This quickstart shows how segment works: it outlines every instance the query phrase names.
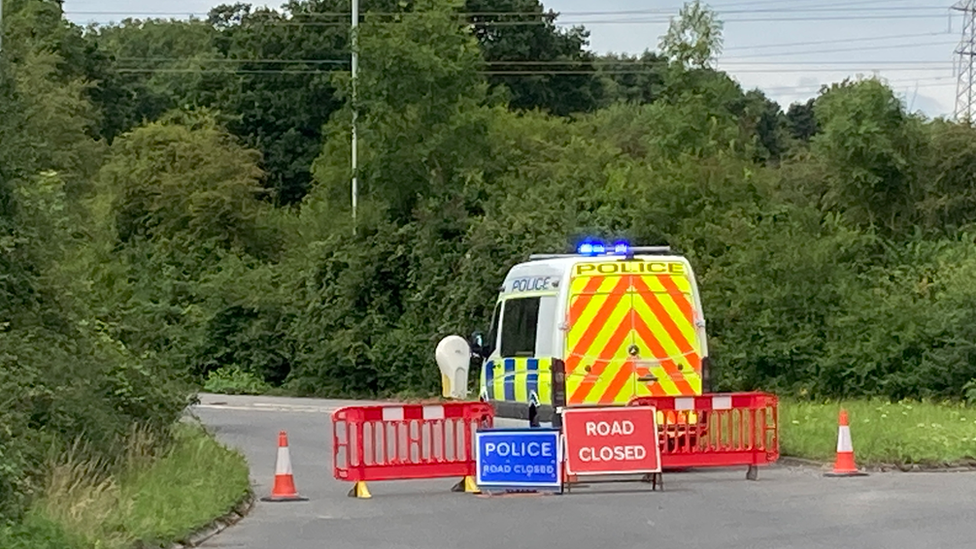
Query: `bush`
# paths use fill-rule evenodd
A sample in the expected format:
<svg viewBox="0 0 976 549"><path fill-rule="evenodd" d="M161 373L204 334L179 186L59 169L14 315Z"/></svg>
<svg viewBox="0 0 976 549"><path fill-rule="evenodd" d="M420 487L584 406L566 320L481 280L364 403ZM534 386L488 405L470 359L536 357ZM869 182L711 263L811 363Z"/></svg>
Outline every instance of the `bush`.
<svg viewBox="0 0 976 549"><path fill-rule="evenodd" d="M250 372L246 372L235 366L227 366L209 373L203 387L205 391L220 394L238 394L253 395L264 394L272 390L272 386Z"/></svg>

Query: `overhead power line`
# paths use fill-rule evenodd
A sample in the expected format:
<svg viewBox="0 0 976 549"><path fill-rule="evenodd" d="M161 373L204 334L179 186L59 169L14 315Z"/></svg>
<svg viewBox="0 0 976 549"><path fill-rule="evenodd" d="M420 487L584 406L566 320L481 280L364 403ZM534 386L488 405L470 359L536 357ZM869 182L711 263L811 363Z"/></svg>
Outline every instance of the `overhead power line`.
<svg viewBox="0 0 976 549"><path fill-rule="evenodd" d="M749 73L772 74L781 73L798 74L816 72L839 73L873 73L882 71L889 72L947 72L951 66L939 67L927 66L905 67L880 67L866 65L857 67L813 67L791 68L782 67L768 68L747 67L735 69L733 73ZM211 69L189 68L118 68L113 72L122 73L167 73L230 74L329 74L333 71L305 69ZM658 72L645 69L529 69L524 70L515 69L511 70L489 70L477 71L481 74L492 75L589 75L612 74L658 74Z"/></svg>
<svg viewBox="0 0 976 549"><path fill-rule="evenodd" d="M956 42L954 41L941 41L937 42L922 42L895 44L872 46L858 46L842 48L811 50L800 50L781 52L776 52L748 55L743 55L720 58L720 62L727 59L743 59L794 56L800 56L817 55L829 53L859 52L863 51L882 50L888 50L908 48L917 48L931 46L947 46Z"/></svg>
<svg viewBox="0 0 976 549"><path fill-rule="evenodd" d="M252 59L204 58L122 57L118 61L131 62L143 64L149 62L227 63L292 64L349 64L349 59L308 59L294 58L274 59L268 58ZM787 61L762 61L742 60L742 58L733 58L729 60L719 59L720 65L784 65L788 66L801 65L920 65L924 66L943 65L951 65L952 61L942 60L872 60L864 61L848 60L826 61L809 60ZM544 60L505 60L483 61L484 65L519 66L573 66L582 65L605 66L643 66L650 67L662 64L663 60L650 61L636 60L620 60L598 58L594 59Z"/></svg>
<svg viewBox="0 0 976 549"><path fill-rule="evenodd" d="M773 8L716 10L719 16L731 15L771 13L821 13L842 14L851 12L868 14L897 12L908 13L928 12L946 14L946 8L929 6L896 6L861 8L854 3L822 5L815 7L794 7L784 6ZM677 10L672 8L655 8L651 9L572 11L493 11L451 12L452 16L471 17L538 17L542 18L561 17L575 17L653 15L665 16L669 18L677 15ZM170 16L209 16L209 12L159 11L69 11L65 12L75 15ZM350 18L351 12L345 11L333 11L329 12L267 12L285 18ZM417 11L364 11L363 16L390 16L403 17L420 16L443 12Z"/></svg>
<svg viewBox="0 0 976 549"><path fill-rule="evenodd" d="M740 7L754 5L778 5L782 6L784 3L795 5L804 1L817 2L819 7L832 7L836 6L847 7L860 5L883 4L889 5L899 1L911 1L909 0L868 0L845 2L825 5L818 3L824 0L785 0L748 0L745 2L735 2L727 3L723 2L717 3L709 3L709 6L721 12L723 7Z"/></svg>
<svg viewBox="0 0 976 549"><path fill-rule="evenodd" d="M177 63L182 62L232 64L297 64L322 65L344 65L349 63L348 59L274 58L199 58L177 57L118 57L114 59L122 64L136 63L140 64L151 63ZM940 42L917 42L889 45L867 46L858 46L846 48L803 50L746 55L722 56L718 64L755 63L749 60L776 57L817 55L831 53L856 52L872 50L884 50L949 45L956 42L938 41ZM597 57L593 59L581 59L561 61L545 60L539 61L525 60L503 61L486 61L490 65L532 65L555 64L574 65L582 63L597 65L654 65L664 62L661 58L647 61L640 59L618 59ZM945 64L946 60L920 61L895 60L891 61L834 61L828 60L820 61L799 60L795 61L781 61L785 65L817 63L830 64L914 63L931 64ZM336 50L332 54L348 54L348 51Z"/></svg>
<svg viewBox="0 0 976 549"><path fill-rule="evenodd" d="M886 14L881 13L874 15L814 15L797 17L788 16L745 17L723 19L723 23L787 22L842 21L857 21L898 20L910 19L915 20L925 20L943 19L945 15L934 15ZM668 24L671 20L667 17L647 18L631 18L622 19L580 20L568 21L552 21L553 26L620 25ZM265 26L335 28L348 31L349 23L336 21L309 21L277 20L275 21L263 21L258 24ZM487 24L497 27L546 25L549 21L547 20L511 21L467 22L467 24ZM394 21L387 22L379 21L371 21L371 25L397 25L402 23Z"/></svg>
<svg viewBox="0 0 976 549"><path fill-rule="evenodd" d="M748 49L779 49L800 46L819 45L843 43L849 43L866 42L886 40L901 40L909 38L916 38L938 36L949 36L948 32L929 32L927 33L905 34L897 34L867 37L849 38L843 38L800 42L763 44L751 45L731 46L723 48L724 51L730 51Z"/></svg>
<svg viewBox="0 0 976 549"><path fill-rule="evenodd" d="M115 61L140 63L151 62L183 62L206 63L240 63L244 64L253 63L284 63L307 64L349 64L349 59L290 59L286 58L282 59L262 58L255 59L233 58L204 58L178 57L117 57Z"/></svg>
<svg viewBox="0 0 976 549"><path fill-rule="evenodd" d="M918 37L949 36L943 32L935 33L925 33L829 40L785 43L762 44L743 46L734 46L722 48L726 51L759 50L764 49L781 49L795 47L816 45L867 42ZM777 56L807 55L853 51L896 49L950 44L956 42L937 41L939 42L917 42L871 46L857 46L849 48L827 49L809 49L759 54L757 56L766 57ZM345 60L300 59L238 58L215 58L213 59L193 59L194 61L221 62L231 63L235 62L246 63L282 63L286 62L303 63L326 63L349 62ZM188 60L188 58L148 57L117 57L117 61L130 61L134 62L153 61L161 61L171 62ZM723 56L720 60L752 58L756 56L736 55L734 56ZM335 50L335 54L350 54L344 50ZM607 62L628 62L627 60L619 61Z"/></svg>

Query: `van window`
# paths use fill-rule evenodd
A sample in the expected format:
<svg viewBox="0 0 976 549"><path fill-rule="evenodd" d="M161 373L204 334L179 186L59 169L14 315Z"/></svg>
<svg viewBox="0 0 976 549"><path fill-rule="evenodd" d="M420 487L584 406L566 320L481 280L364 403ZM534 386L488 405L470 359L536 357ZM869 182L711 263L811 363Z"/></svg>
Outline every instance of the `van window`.
<svg viewBox="0 0 976 549"><path fill-rule="evenodd" d="M528 297L524 298L509 299L504 302L504 308L501 332L501 357L534 356L535 352L538 319L539 313L540 297Z"/></svg>
<svg viewBox="0 0 976 549"><path fill-rule="evenodd" d="M553 340L557 330L555 323L556 316L556 312L559 301L557 296L542 296L539 307L537 339L534 357L548 357L553 355Z"/></svg>

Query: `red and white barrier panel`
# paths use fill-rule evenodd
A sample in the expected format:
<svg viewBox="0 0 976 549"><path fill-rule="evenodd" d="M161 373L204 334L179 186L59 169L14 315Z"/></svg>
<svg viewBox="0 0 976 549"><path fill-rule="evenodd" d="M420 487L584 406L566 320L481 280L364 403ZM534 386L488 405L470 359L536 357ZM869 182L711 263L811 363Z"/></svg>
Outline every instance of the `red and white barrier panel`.
<svg viewBox="0 0 976 549"><path fill-rule="evenodd" d="M448 402L433 404L404 404L344 407L333 412L333 462L335 479L356 482L349 496L370 497L365 482L374 481L463 477L456 489L476 492L474 480L476 469L474 447L474 435L478 427L493 427L494 411L489 404L481 402Z"/></svg>
<svg viewBox="0 0 976 549"><path fill-rule="evenodd" d="M661 460L663 468L750 466L749 478L755 478L755 466L773 464L779 457L778 434L778 399L774 395L756 392L706 395L693 397L641 397L631 400L630 405L656 407L661 443Z"/></svg>

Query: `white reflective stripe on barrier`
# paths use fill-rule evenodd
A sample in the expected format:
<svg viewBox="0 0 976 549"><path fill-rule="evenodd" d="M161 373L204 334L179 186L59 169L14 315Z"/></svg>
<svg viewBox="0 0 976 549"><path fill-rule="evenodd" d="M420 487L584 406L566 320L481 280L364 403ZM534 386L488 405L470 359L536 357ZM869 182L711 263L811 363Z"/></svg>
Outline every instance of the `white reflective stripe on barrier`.
<svg viewBox="0 0 976 549"><path fill-rule="evenodd" d="M693 410L695 409L695 401L694 397L681 397L675 399L675 409L680 411Z"/></svg>
<svg viewBox="0 0 976 549"><path fill-rule="evenodd" d="M404 417L403 407L383 407L382 413L383 421L402 421Z"/></svg>
<svg viewBox="0 0 976 549"><path fill-rule="evenodd" d="M445 417L444 407L440 405L433 405L431 406L424 406L423 411L423 420L429 420L444 419Z"/></svg>
<svg viewBox="0 0 976 549"><path fill-rule="evenodd" d="M732 409L732 400L731 396L727 395L721 396L712 396L712 410L728 410Z"/></svg>

